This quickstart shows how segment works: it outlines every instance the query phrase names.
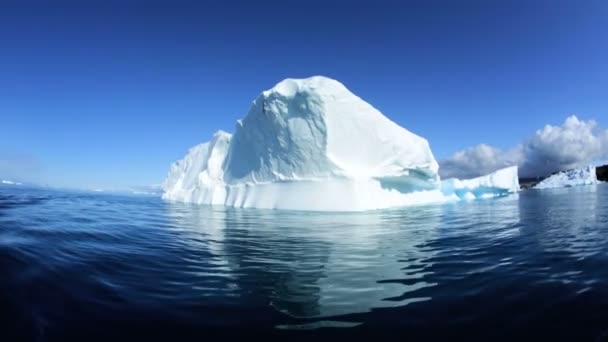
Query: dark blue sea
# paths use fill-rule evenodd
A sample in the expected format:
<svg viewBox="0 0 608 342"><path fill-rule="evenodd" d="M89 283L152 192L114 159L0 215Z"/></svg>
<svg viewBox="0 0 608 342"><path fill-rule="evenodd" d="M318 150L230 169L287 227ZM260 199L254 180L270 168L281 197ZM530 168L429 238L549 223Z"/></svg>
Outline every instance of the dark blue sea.
<svg viewBox="0 0 608 342"><path fill-rule="evenodd" d="M318 339L380 336L410 341L451 340L539 340L598 341L608 339L608 184L585 187L523 192L516 195L496 199L360 213L321 213L217 208L165 202L158 198L63 192L8 186L0 187L0 341L133 341L146 340L201 341L217 337L265 337Z"/></svg>

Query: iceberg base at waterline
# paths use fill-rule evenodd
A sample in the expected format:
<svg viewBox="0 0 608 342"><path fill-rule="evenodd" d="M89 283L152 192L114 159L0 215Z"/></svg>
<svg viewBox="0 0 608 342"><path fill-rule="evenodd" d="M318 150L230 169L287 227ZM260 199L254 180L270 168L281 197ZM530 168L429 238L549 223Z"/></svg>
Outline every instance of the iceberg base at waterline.
<svg viewBox="0 0 608 342"><path fill-rule="evenodd" d="M445 200L440 190L426 190L417 192L405 193L383 188L379 181L370 180L332 179L326 180L291 181L268 183L225 185L215 185L211 187L169 192L163 195L163 199L193 203L217 205L244 208L280 209L318 211L359 211L437 202Z"/></svg>
<svg viewBox="0 0 608 342"><path fill-rule="evenodd" d="M187 188L175 188L163 194L163 199L182 202L244 208L277 209L314 211L359 211L400 207L465 200L480 199L503 196L517 192L519 188L516 167L510 167L489 175L470 180L449 179L445 181L436 189L402 192L397 189L384 186L382 181L373 179L338 179L289 181L269 183L252 183L231 185L217 184Z"/></svg>

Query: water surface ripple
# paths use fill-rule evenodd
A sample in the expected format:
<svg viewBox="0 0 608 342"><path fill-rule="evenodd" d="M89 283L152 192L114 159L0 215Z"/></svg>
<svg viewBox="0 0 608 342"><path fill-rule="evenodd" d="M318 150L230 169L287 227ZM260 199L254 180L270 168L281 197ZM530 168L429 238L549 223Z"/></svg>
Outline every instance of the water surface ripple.
<svg viewBox="0 0 608 342"><path fill-rule="evenodd" d="M164 202L156 198L70 193L13 187L0 187L0 304L5 324L0 334L13 340L58 341L73 339L178 336L180 340L199 340L211 333L262 332L282 336L351 335L383 332L419 340L450 338L487 340L527 338L567 340L603 340L608 328L608 185L526 192L513 196L489 200L359 213L320 213L218 208Z"/></svg>

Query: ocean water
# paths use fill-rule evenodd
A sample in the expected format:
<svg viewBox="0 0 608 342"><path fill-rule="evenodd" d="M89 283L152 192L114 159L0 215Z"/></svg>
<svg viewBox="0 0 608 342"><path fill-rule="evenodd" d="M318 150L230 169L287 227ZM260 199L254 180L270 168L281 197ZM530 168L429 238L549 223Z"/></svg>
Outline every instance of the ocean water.
<svg viewBox="0 0 608 342"><path fill-rule="evenodd" d="M209 336L264 335L287 338L358 337L368 334L398 336L410 340L513 340L522 339L596 341L608 337L608 184L585 187L523 192L512 196L488 200L359 213L320 213L216 208L165 202L157 198L59 192L6 186L0 188L0 341L133 340L203 340Z"/></svg>

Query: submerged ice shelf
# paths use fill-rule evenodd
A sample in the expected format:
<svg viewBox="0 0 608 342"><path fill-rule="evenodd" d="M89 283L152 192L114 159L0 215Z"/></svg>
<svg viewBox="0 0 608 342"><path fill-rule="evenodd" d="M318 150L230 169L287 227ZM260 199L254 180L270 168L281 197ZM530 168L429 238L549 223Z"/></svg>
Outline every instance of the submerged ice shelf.
<svg viewBox="0 0 608 342"><path fill-rule="evenodd" d="M440 181L438 173L439 166L432 153L428 141L393 122L372 106L355 95L339 82L328 78L318 76L305 79L287 79L261 94L254 102L245 118L237 122L235 134L218 131L210 142L193 147L184 158L173 165L163 185L163 198L167 200L238 207L333 211L358 211L447 201L464 198L484 198L515 192L519 189L516 167L504 169L487 176L465 181L455 180Z"/></svg>

